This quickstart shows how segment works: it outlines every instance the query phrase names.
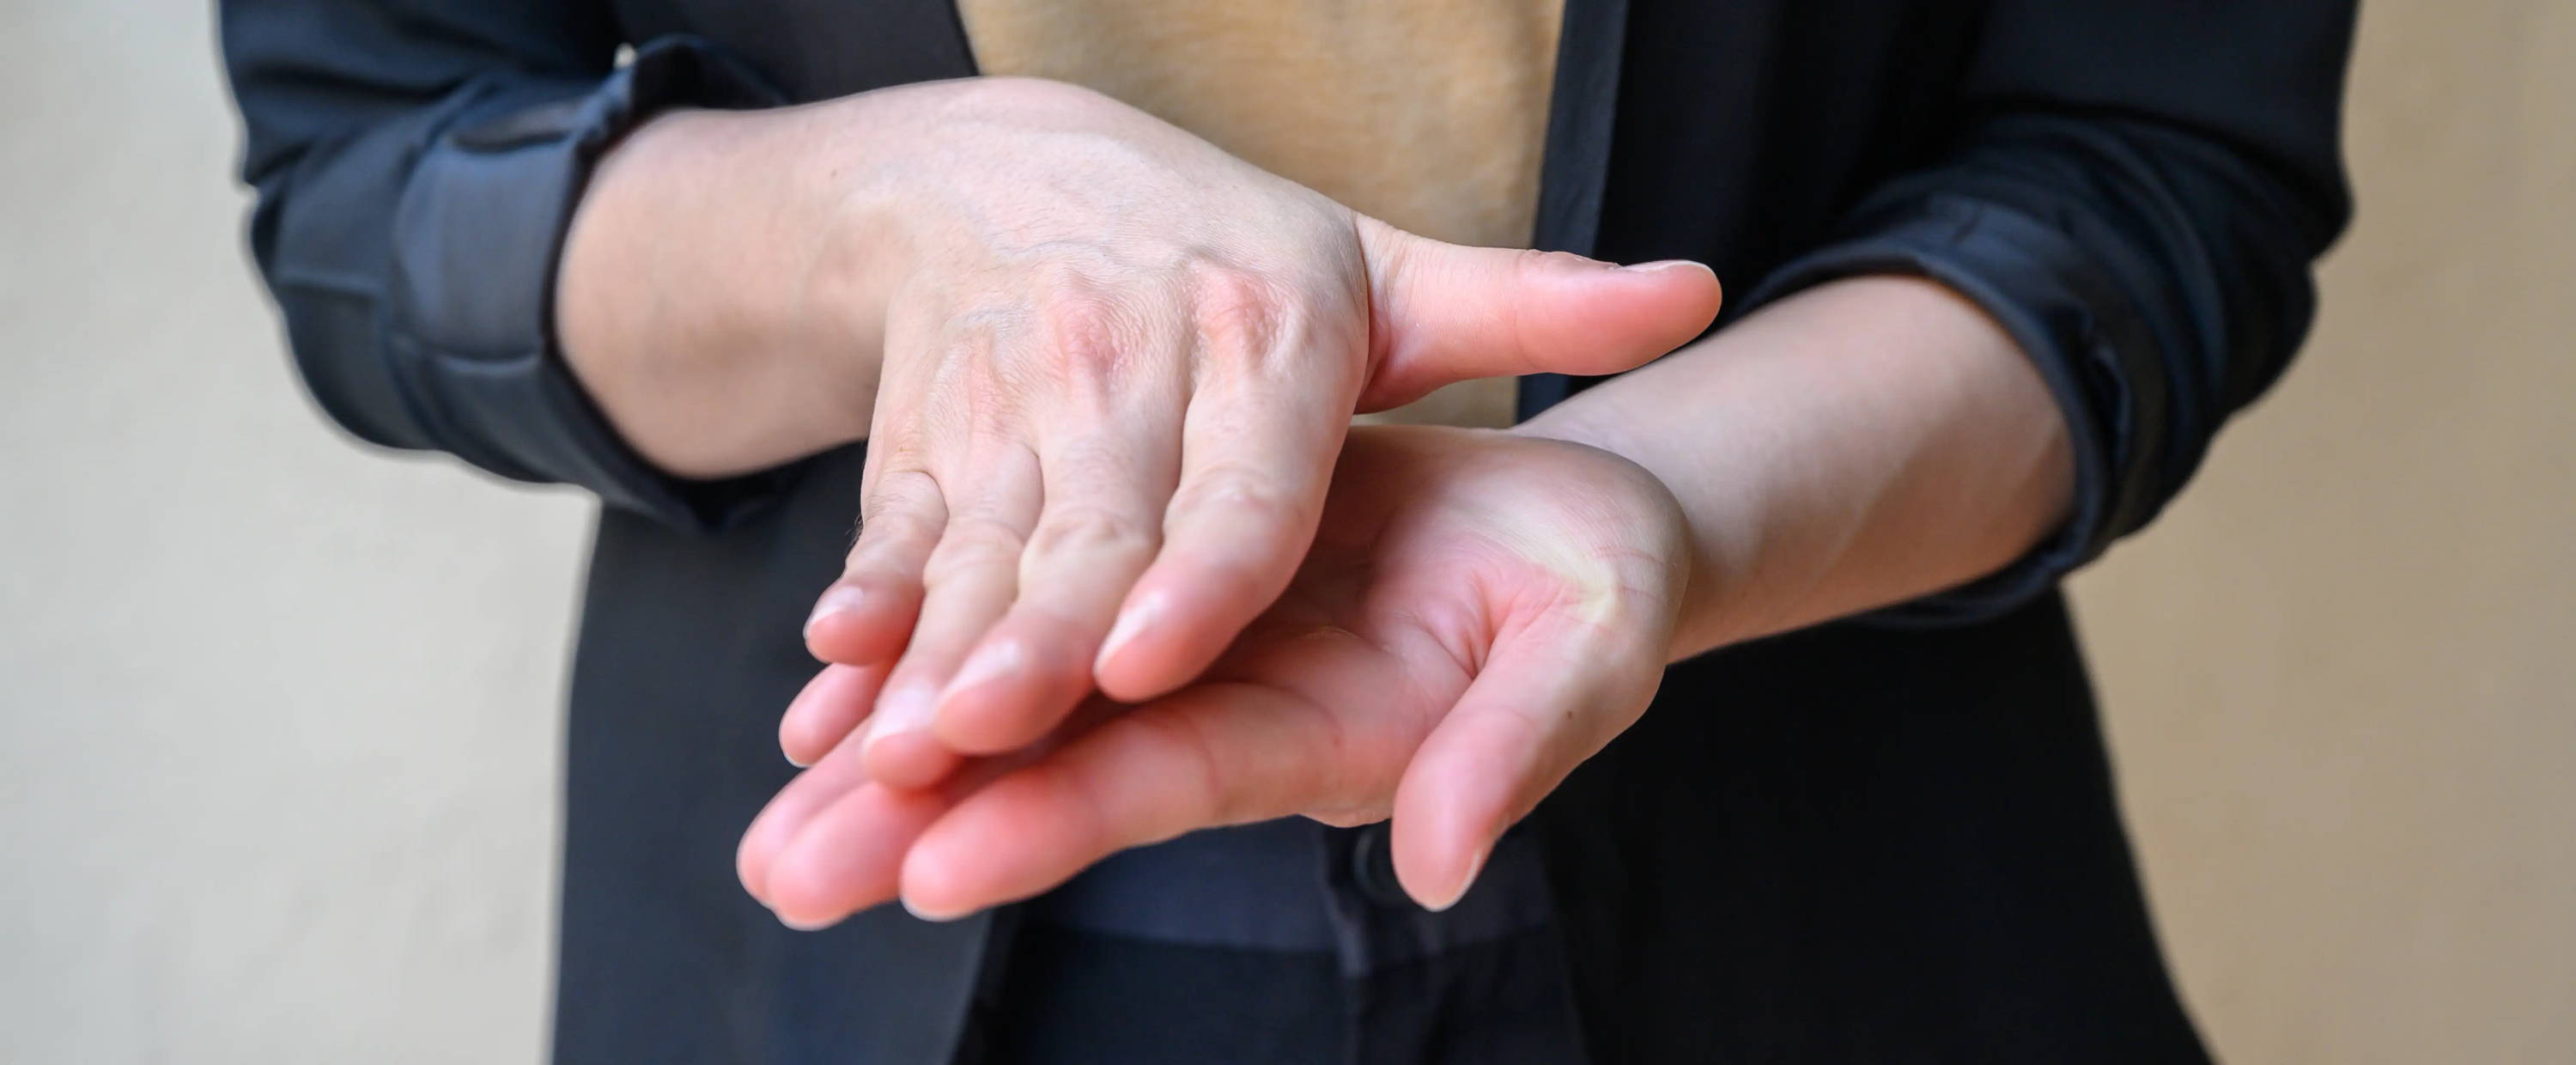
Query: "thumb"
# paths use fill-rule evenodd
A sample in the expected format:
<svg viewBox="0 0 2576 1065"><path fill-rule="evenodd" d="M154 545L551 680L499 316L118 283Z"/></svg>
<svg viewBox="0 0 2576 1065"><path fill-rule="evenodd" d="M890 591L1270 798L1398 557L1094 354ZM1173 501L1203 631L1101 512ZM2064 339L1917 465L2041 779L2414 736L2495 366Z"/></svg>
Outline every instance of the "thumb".
<svg viewBox="0 0 2576 1065"><path fill-rule="evenodd" d="M1372 374L1360 399L1361 410L1381 409L1412 401L1440 386L1471 378L1553 372L1596 376L1631 369L1686 343L1711 324L1721 304L1721 287L1712 270L1699 263L1675 260L1620 267L1568 253L1458 246L1430 240L1363 216L1358 226L1370 276Z"/></svg>
<svg viewBox="0 0 2576 1065"><path fill-rule="evenodd" d="M1644 641L1524 631L1497 642L1487 666L1413 754L1393 798L1392 851L1398 879L1418 902L1433 910L1446 909L1466 893L1498 838L1560 784L1577 765L1599 751L1643 713L1662 677L1660 657L1646 652Z"/></svg>

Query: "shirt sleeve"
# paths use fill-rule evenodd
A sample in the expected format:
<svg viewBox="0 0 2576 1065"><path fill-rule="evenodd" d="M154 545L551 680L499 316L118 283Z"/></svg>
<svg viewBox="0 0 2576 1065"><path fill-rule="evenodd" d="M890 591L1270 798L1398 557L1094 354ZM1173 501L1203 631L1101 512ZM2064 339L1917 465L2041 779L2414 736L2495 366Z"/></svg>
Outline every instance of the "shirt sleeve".
<svg viewBox="0 0 2576 1065"><path fill-rule="evenodd" d="M2004 571L1968 585L1880 613L1883 622L1934 624L1976 621L2017 607L2155 516L2195 471L2222 422L2276 381L2303 339L2315 310L2311 264L2341 231L2351 211L2338 148L2340 96L2354 12L2348 0L2240 4L2206 0L2000 0L1990 6L1965 82L1961 133L1925 164L1874 189L1849 216L1838 238L1769 275L1748 302L1755 305L1839 276L1898 273L1938 280L1983 306L2033 360L2066 415L2079 472L2070 520L2049 540Z"/></svg>
<svg viewBox="0 0 2576 1065"><path fill-rule="evenodd" d="M646 42L622 68L615 63L621 36L605 3L517 0L226 0L221 9L221 51L246 127L242 177L258 192L249 230L253 255L280 310L300 374L324 412L359 438L394 448L443 450L504 478L582 485L607 501L684 527L719 528L774 493L783 471L724 481L683 481L655 470L624 443L578 385L554 341L551 317L556 260L576 201L593 164L620 135L658 110L674 106L751 107L778 99L749 69L700 39L673 37Z"/></svg>

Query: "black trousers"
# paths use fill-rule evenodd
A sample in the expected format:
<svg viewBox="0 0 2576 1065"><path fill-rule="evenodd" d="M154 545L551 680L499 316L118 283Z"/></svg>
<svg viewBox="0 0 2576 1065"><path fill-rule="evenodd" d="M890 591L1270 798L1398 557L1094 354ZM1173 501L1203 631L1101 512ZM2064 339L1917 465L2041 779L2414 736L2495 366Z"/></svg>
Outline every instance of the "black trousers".
<svg viewBox="0 0 2576 1065"><path fill-rule="evenodd" d="M1356 977L1345 975L1335 954L1161 942L1033 923L1018 929L998 991L978 1023L984 1065L1371 1065L1388 1062L1566 1065L1583 1060L1562 985L1553 934L1541 930Z"/></svg>

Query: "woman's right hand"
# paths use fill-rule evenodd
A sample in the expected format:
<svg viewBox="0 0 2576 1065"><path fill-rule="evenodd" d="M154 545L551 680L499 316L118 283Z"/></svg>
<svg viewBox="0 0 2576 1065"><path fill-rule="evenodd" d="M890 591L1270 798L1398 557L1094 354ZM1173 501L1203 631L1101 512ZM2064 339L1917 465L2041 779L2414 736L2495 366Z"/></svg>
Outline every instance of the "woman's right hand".
<svg viewBox="0 0 2576 1065"><path fill-rule="evenodd" d="M822 593L805 633L812 652L868 679L868 721L829 721L781 738L791 757L808 762L850 733L873 777L902 787L934 782L963 755L1010 751L1044 735L1091 690L1138 702L1188 683L1285 588L1315 533L1330 473L1352 413L1400 405L1457 379L1543 372L1602 374L1633 367L1692 339L1715 317L1720 289L1707 268L1681 262L1619 268L1568 254L1452 246L1395 230L1103 95L1050 81L981 79L897 88L782 112L683 115L659 122L738 124L700 136L788 145L820 194L743 205L800 273L797 305L835 325L805 332L848 342L819 356L839 364L783 400L860 396L869 404L860 532L842 577ZM738 123L776 123L794 136L747 134Z"/></svg>

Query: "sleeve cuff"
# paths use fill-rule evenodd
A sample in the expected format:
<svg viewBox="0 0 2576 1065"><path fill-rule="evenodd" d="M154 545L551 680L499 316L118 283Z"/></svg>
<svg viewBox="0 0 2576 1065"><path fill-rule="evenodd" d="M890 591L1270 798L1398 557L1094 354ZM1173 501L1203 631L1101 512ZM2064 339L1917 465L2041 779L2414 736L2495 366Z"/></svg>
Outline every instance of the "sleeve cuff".
<svg viewBox="0 0 2576 1065"><path fill-rule="evenodd" d="M793 468L719 481L688 481L665 474L642 459L621 439L576 380L555 342L552 315L556 263L573 213L594 164L623 134L661 110L681 106L745 108L775 105L782 97L742 64L695 37L668 37L650 43L601 83L498 84L427 142L395 211L392 280L383 311L386 349L412 414L442 446L480 468L517 480L570 483L592 490L606 502L685 528L712 529L730 525L775 496Z"/></svg>
<svg viewBox="0 0 2576 1065"><path fill-rule="evenodd" d="M1989 312L2034 362L2067 419L2077 470L2071 517L2054 535L2004 569L1968 584L1875 612L1869 620L1904 627L1968 624L2000 616L2046 593L2064 577L2151 516L2155 506L2147 464L2154 450L2142 436L2162 427L2164 398L2153 336L2130 298L2076 241L2057 228L2020 211L1961 196L1938 194L1869 211L1856 221L1855 236L1796 259L1765 279L1746 303L1748 310L1827 281L1851 276L1896 274L1922 277L1951 287Z"/></svg>

